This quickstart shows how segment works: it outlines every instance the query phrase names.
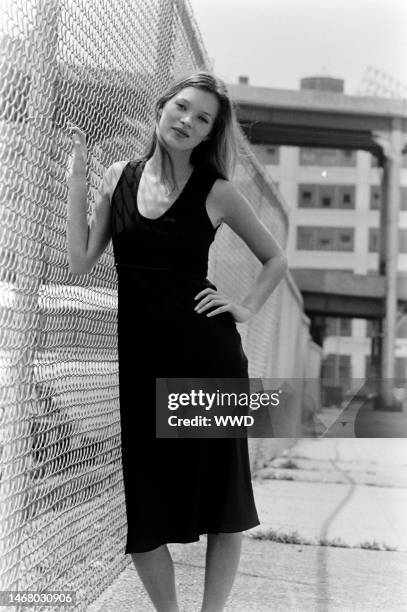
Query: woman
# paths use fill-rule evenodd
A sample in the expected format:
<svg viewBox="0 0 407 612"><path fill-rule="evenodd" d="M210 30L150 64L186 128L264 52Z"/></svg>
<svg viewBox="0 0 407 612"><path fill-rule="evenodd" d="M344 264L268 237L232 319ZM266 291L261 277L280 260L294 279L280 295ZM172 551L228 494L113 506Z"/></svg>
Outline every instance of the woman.
<svg viewBox="0 0 407 612"><path fill-rule="evenodd" d="M287 264L282 250L245 199L229 180L234 167L236 150L236 122L232 106L223 82L207 72L199 72L176 82L155 104L156 123L151 143L144 158L113 163L106 171L88 229L86 218L86 152L84 135L75 128L73 166L69 180L68 251L70 270L75 274L89 273L112 238L118 278L118 324L119 382L123 472L128 530L125 554L129 553L157 611L178 612L173 563L166 543L198 541L201 534L207 533L206 573L202 612L222 611L231 589L240 557L242 532L259 524L251 483L247 439L168 439L155 437L155 378L216 377L248 378L247 361L235 323L246 321L259 310L284 275ZM241 303L234 302L207 279L208 250L221 223L225 223L242 238L264 266L249 293Z"/></svg>

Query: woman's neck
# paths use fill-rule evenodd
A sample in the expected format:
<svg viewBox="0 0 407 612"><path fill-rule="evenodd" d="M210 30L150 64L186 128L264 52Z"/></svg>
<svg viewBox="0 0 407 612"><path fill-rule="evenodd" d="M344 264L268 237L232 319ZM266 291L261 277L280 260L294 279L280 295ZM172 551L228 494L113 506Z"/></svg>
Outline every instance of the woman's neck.
<svg viewBox="0 0 407 612"><path fill-rule="evenodd" d="M189 175L193 168L190 159L191 155L191 151L181 151L177 152L171 151L169 154L173 164L175 177L177 181L182 179ZM152 156L148 161L151 171L155 174L159 174L161 171L161 165L162 155L157 145ZM165 157L165 169L167 176L171 176L171 170L167 159Z"/></svg>

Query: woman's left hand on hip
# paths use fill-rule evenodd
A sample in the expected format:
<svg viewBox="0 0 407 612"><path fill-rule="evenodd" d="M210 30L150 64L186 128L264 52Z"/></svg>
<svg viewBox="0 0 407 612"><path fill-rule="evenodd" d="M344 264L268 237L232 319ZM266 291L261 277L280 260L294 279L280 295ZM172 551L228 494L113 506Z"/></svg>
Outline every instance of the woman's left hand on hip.
<svg viewBox="0 0 407 612"><path fill-rule="evenodd" d="M220 291L211 288L207 288L197 294L194 299L197 300L201 298L200 300L194 309L198 314L203 313L209 309L215 307L217 307L205 316L209 317L214 316L221 313L230 312L237 323L242 323L248 320L252 314L251 310L247 307L236 303Z"/></svg>

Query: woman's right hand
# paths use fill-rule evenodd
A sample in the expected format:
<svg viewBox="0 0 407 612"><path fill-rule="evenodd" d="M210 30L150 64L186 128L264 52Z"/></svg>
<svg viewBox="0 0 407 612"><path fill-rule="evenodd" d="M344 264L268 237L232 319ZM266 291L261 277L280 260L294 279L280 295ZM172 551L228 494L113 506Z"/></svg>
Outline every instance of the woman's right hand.
<svg viewBox="0 0 407 612"><path fill-rule="evenodd" d="M86 139L86 134L76 126L72 126L69 131L71 135L72 141L72 154L70 167L69 172L72 175L86 175L87 154Z"/></svg>

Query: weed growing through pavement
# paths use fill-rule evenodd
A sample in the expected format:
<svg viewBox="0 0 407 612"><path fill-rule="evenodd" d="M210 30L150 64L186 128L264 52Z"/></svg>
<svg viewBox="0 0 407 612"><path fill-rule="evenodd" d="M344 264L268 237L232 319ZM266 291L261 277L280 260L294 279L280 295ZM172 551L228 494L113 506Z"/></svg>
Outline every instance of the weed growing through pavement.
<svg viewBox="0 0 407 612"><path fill-rule="evenodd" d="M252 532L248 532L247 536L253 539L264 541L270 541L287 544L318 546L325 546L345 548L358 548L370 550L385 551L397 551L397 547L393 547L383 542L381 544L376 541L370 542L366 541L355 545L350 545L346 543L339 537L330 539L325 537L318 540L314 540L301 536L297 530L286 532L270 528L268 529L258 529Z"/></svg>
<svg viewBox="0 0 407 612"><path fill-rule="evenodd" d="M279 461L278 468L283 469L299 469L299 467L297 463L290 458L287 458L280 462Z"/></svg>
<svg viewBox="0 0 407 612"><path fill-rule="evenodd" d="M397 546L395 547L389 545L384 542L383 541L380 545L375 539L372 543L367 541L360 543L359 547L363 549L374 550L382 550L391 551L395 551L399 548Z"/></svg>

